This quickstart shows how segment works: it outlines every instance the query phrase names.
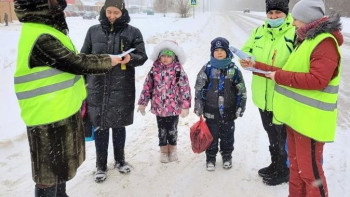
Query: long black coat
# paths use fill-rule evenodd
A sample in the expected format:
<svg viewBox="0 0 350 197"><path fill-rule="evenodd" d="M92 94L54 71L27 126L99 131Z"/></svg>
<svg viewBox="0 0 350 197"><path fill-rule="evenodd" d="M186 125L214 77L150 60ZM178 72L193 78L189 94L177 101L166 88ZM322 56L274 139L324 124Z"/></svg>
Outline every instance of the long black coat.
<svg viewBox="0 0 350 197"><path fill-rule="evenodd" d="M130 54L131 58L130 62L126 65L126 70L121 70L120 66L114 67L110 73L103 75L87 75L86 79L88 94L87 100L88 114L92 123L95 127L108 128L115 128L129 125L133 123L133 118L135 99L135 67L143 65L147 58L143 38L141 32L136 28L127 24L130 20L127 10L124 10L123 14L112 26L107 20L104 7L101 9L100 20L100 24L93 26L88 30L84 44L81 50L82 53L93 54L100 54L104 53L113 54L118 54L131 48L135 48L137 49ZM124 46L123 51L121 48L122 44Z"/></svg>

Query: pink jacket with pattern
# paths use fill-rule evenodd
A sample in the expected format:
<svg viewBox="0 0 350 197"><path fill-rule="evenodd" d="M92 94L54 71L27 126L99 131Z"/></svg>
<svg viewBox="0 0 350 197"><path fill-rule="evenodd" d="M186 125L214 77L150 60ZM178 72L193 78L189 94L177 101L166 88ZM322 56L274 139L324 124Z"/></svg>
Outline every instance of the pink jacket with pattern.
<svg viewBox="0 0 350 197"><path fill-rule="evenodd" d="M161 63L159 59L154 62L154 63L144 82L143 89L139 98L138 105L146 105L151 98L151 112L158 116L162 117L175 116L180 114L182 109L187 109L191 107L191 92L189 83L188 78L180 63L175 62L167 66ZM180 74L177 84L176 81L176 71L180 72Z"/></svg>

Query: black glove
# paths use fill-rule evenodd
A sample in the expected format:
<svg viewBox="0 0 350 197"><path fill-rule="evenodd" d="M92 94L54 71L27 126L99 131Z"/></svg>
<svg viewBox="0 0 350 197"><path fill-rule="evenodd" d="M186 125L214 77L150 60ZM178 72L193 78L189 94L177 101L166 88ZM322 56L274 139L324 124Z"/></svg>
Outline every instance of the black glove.
<svg viewBox="0 0 350 197"><path fill-rule="evenodd" d="M203 88L203 89L200 90L201 99L204 100L206 100L206 97L208 90Z"/></svg>

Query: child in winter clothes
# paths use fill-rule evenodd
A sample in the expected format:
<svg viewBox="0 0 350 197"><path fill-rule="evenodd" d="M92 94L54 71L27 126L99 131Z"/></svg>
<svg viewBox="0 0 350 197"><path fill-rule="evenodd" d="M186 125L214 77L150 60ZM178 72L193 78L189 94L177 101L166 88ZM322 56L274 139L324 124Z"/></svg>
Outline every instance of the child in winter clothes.
<svg viewBox="0 0 350 197"><path fill-rule="evenodd" d="M223 168L228 169L232 168L232 152L234 149L234 135L235 125L234 120L238 117L242 117L245 110L246 100L246 89L242 74L236 65L231 60L233 55L229 49L229 41L221 37L217 37L211 43L211 60L202 68L197 76L195 87L195 105L194 112L199 116L204 115L209 129L213 137L213 141L206 151L206 167L208 171L215 171L216 155L218 151L219 140L220 138L220 152L222 156L223 164Z"/></svg>
<svg viewBox="0 0 350 197"><path fill-rule="evenodd" d="M151 112L156 115L158 127L158 132L160 151L161 152L160 159L161 163L165 163L178 160L176 148L177 142L177 127L179 115L182 117L186 117L191 106L191 93L188 78L182 66L185 61L185 55L181 47L179 47L177 43L172 41L163 41L156 46L151 57L154 62L152 67L145 80L138 104L139 105L138 110L143 116L145 113L145 109L149 100L151 100Z"/></svg>

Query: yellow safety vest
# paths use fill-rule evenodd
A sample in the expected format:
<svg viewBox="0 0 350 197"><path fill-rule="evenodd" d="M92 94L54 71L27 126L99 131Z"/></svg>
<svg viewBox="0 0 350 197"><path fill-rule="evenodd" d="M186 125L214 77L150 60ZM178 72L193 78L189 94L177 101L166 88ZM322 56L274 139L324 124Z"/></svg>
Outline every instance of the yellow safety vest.
<svg viewBox="0 0 350 197"><path fill-rule="evenodd" d="M277 120L286 124L301 134L321 142L330 142L334 140L337 117L337 104L341 67L340 60L339 63L339 74L331 80L326 88L322 90L304 90L276 84L273 102L273 108L274 116ZM311 40L305 40L292 54L285 65L282 70L305 73L308 73L310 69L310 58L313 51L318 44L323 40L329 37L333 38L337 44L337 41L330 33L324 33ZM341 54L339 46L337 45L339 54Z"/></svg>
<svg viewBox="0 0 350 197"><path fill-rule="evenodd" d="M82 102L86 97L86 92L84 80L82 76L61 71L57 69L46 66L31 68L29 67L29 63L31 51L37 39L43 34L48 34L53 36L59 40L68 49L77 53L69 37L54 28L47 25L34 23L23 23L18 49L17 65L14 78L15 90L21 111L21 116L27 126L31 126L44 125L62 120L76 113L80 109Z"/></svg>

